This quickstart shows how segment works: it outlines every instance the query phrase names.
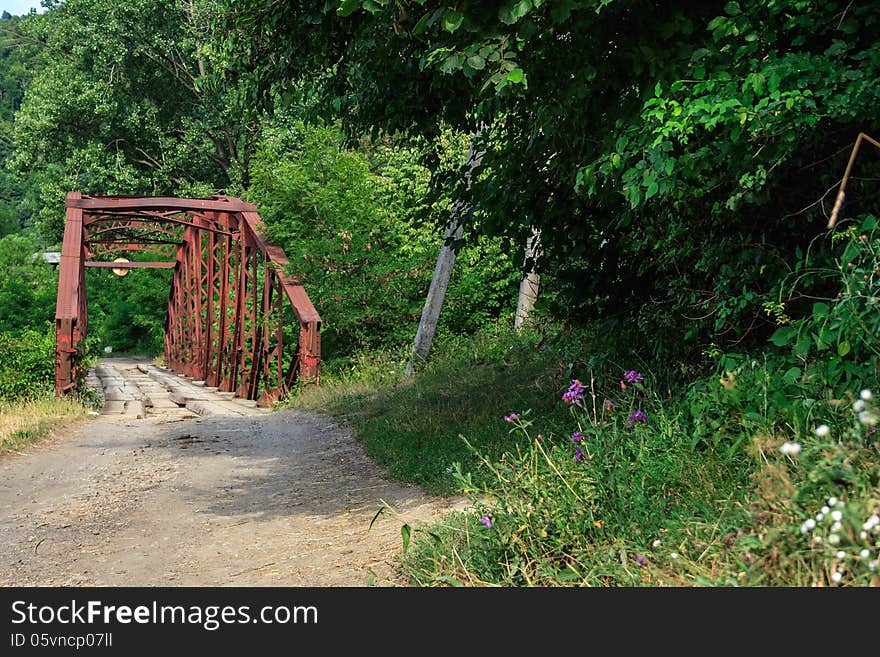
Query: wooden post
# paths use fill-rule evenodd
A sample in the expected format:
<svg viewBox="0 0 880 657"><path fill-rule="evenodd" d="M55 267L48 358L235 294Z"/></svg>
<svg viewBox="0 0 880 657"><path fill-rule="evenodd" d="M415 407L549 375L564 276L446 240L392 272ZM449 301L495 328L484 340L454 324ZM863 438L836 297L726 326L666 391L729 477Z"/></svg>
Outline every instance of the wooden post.
<svg viewBox="0 0 880 657"><path fill-rule="evenodd" d="M454 265L458 243L462 240L464 222L472 215L473 208L467 196L473 176L480 166L485 150L475 151L476 144L481 135L481 131L477 131L472 139L465 163L463 178L466 196L455 201L451 209L449 221L421 317L411 356L405 368L405 376L411 376L414 372L417 359L421 363L427 360Z"/></svg>
<svg viewBox="0 0 880 657"><path fill-rule="evenodd" d="M525 246L524 267L523 277L520 283L517 307L515 317L514 327L516 332L520 333L524 325L528 323L530 315L537 299L540 283L540 276L536 271L536 262L541 253L540 244L540 229L532 228L532 233L528 238Z"/></svg>

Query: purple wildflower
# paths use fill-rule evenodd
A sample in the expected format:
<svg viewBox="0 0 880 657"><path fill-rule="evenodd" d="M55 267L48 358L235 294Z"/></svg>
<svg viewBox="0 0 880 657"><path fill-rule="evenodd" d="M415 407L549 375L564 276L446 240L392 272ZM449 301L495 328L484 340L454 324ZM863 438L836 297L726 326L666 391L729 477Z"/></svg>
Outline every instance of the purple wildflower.
<svg viewBox="0 0 880 657"><path fill-rule="evenodd" d="M480 523L484 524L486 527L492 529L493 525L491 518L487 515L483 515L480 520Z"/></svg>
<svg viewBox="0 0 880 657"><path fill-rule="evenodd" d="M634 412L629 415L627 421L627 425L631 426L638 422L645 424L647 421L647 414L639 408L638 410Z"/></svg>
<svg viewBox="0 0 880 657"><path fill-rule="evenodd" d="M615 403L610 399L606 399L604 403L604 409L605 411L610 412L614 409L615 405Z"/></svg>
<svg viewBox="0 0 880 657"><path fill-rule="evenodd" d="M636 562L638 566L642 566L646 563L646 558L642 555L637 555L635 559Z"/></svg>
<svg viewBox="0 0 880 657"><path fill-rule="evenodd" d="M583 395L585 390L585 387L583 383L576 379L571 382L568 391L563 394L562 399L565 403L574 404L580 403L583 399Z"/></svg>
<svg viewBox="0 0 880 657"><path fill-rule="evenodd" d="M572 442L576 443L576 444L581 442L584 438L583 434L579 431L575 431L572 435L571 438Z"/></svg>
<svg viewBox="0 0 880 657"><path fill-rule="evenodd" d="M518 413L511 413L509 414L504 416L504 420L507 422L513 422L520 419L522 414Z"/></svg>
<svg viewBox="0 0 880 657"><path fill-rule="evenodd" d="M631 370L624 373L624 380L628 383L638 383L643 381L644 377L635 370Z"/></svg>
<svg viewBox="0 0 880 657"><path fill-rule="evenodd" d="M586 457L583 451L579 445L575 450L573 460L576 462L584 461Z"/></svg>

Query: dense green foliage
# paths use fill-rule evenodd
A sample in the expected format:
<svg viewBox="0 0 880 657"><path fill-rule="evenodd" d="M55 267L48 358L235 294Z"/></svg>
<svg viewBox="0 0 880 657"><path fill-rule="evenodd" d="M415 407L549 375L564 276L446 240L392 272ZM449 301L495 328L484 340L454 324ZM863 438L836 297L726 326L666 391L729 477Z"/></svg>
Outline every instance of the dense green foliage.
<svg viewBox="0 0 880 657"><path fill-rule="evenodd" d="M253 183L247 197L258 205L269 228L270 238L286 250L295 274L308 283L309 293L323 316L323 352L331 358L348 355L359 349L375 347L391 348L411 342L420 316L440 243L438 237L449 212L449 198L431 199L429 188L431 173L419 164L416 150L391 143L364 144L360 151L344 151L338 131L332 128L308 128L283 125L269 130L253 161ZM444 306L442 329L456 333L470 333L499 314L512 314L518 271L499 241L483 240L462 250ZM461 140L448 139L445 161L463 161Z"/></svg>
<svg viewBox="0 0 880 657"><path fill-rule="evenodd" d="M4 263L0 271L0 331L10 331L15 332L34 327L41 330L48 323L52 323L54 319L57 283L57 271L42 260L42 255L38 253L33 242L24 235L12 234L0 239L0 262Z"/></svg>
<svg viewBox="0 0 880 657"><path fill-rule="evenodd" d="M13 151L13 121L15 113L20 109L26 86L33 72L32 65L39 48L33 41L21 35L22 19L11 17L0 19L0 237L17 231L29 220L33 210L33 200L30 196L32 181L20 181L5 167Z"/></svg>
<svg viewBox="0 0 880 657"><path fill-rule="evenodd" d="M39 187L41 232L49 242L61 239L63 199L69 189L98 194L165 194L198 195L218 189L234 189L246 184L249 159L259 122L247 105L239 102L234 78L221 84L215 74L216 65L207 36L214 3L147 0L122 4L100 0L68 0L52 10L20 21L17 28L23 36L42 45L35 65L40 71L30 85L15 119L13 168L24 176L35 178Z"/></svg>
<svg viewBox="0 0 880 657"><path fill-rule="evenodd" d="M565 317L603 319L605 331L635 325L638 348L658 362L698 360L701 348L760 344L775 329L762 304L776 297L794 259L824 227L823 202L845 165L846 151L860 130L871 129L878 92L877 6L829 0L682 3L599 0L520 0L477 2L354 0L290 6L263 0L229 3L226 24L231 64L238 70L254 67L252 93L257 98L310 102L325 115L340 116L350 132L408 130L431 135L444 120L465 131L485 125L485 167L472 196L480 208L473 231L494 231L523 240L530 226L542 227L546 249L541 268L554 273L558 284L545 302ZM873 209L870 181L851 189L861 211ZM792 300L791 315L809 312L809 307ZM869 159L860 175L870 178Z"/></svg>
<svg viewBox="0 0 880 657"><path fill-rule="evenodd" d="M29 329L13 334L0 332L0 400L8 401L17 400L30 400L44 397L52 392L54 387L54 364L55 342L54 329L41 332Z"/></svg>

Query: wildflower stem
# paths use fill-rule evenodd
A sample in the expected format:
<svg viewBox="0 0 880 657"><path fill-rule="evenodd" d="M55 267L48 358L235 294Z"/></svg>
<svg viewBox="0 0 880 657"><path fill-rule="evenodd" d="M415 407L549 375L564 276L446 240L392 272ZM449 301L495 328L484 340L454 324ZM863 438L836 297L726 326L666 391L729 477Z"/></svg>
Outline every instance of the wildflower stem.
<svg viewBox="0 0 880 657"><path fill-rule="evenodd" d="M537 447L544 457L546 461L568 489L581 503L586 503L570 485L549 456L538 441L534 441Z"/></svg>

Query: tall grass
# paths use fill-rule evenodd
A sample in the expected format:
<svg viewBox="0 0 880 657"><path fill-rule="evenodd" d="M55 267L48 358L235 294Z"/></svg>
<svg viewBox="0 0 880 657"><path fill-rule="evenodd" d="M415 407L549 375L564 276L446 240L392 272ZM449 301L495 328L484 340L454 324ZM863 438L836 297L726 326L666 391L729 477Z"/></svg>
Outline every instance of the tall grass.
<svg viewBox="0 0 880 657"><path fill-rule="evenodd" d="M505 412L529 406L553 419L554 409L553 394L564 383L568 362L560 350L536 334L518 336L497 327L491 327L477 335L469 337L446 337L435 344L430 363L416 378L401 380L407 353L360 354L344 368L324 368L320 387L305 388L288 402L293 407L342 416L353 428L368 455L387 470L391 476L402 481L419 484L432 493L449 495L460 491L452 472L454 462L474 467L479 462L458 436L469 435L474 445L492 455L498 455L521 438L509 434L509 428L501 419ZM565 413L555 413L556 420L564 423Z"/></svg>
<svg viewBox="0 0 880 657"><path fill-rule="evenodd" d="M413 585L590 586L735 586L876 585L880 523L861 529L880 509L880 449L865 409L872 400L842 410L835 399L821 400L827 385L819 379L793 384L786 360L721 358L718 371L673 390L647 370L637 371L605 354L592 332L515 335L496 327L471 338L451 338L438 345L426 370L412 380L399 380L403 358L360 356L362 367L331 374L323 388L304 390L292 403L301 408L332 412L346 418L368 453L396 478L417 483L432 492L468 494L471 504L434 525L416 528L400 565ZM835 416L834 430L816 429L819 417ZM840 528L828 520L835 511L842 519ZM818 527L804 528L811 517Z"/></svg>
<svg viewBox="0 0 880 657"><path fill-rule="evenodd" d="M17 451L30 444L44 437L52 430L69 423L86 417L89 409L78 401L45 397L30 401L12 402L0 401L0 454Z"/></svg>

